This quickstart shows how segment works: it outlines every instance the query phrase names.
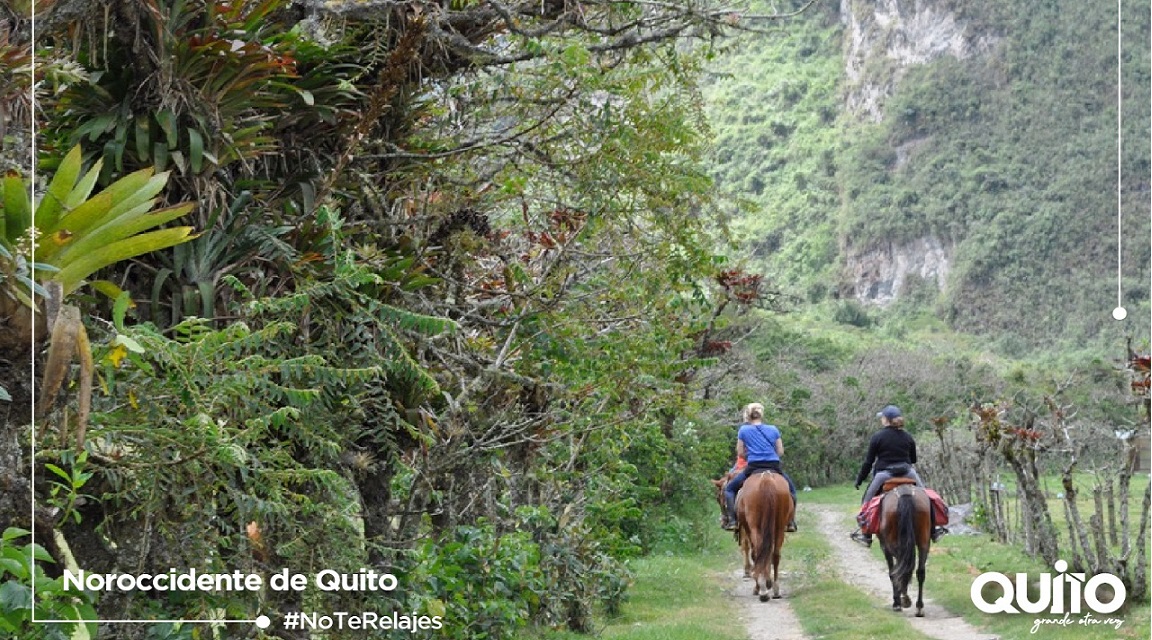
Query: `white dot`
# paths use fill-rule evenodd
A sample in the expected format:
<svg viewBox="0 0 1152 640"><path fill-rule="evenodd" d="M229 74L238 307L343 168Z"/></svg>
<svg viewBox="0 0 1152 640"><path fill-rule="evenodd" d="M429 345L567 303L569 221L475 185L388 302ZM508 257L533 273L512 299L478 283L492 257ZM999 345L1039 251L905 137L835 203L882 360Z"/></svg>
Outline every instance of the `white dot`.
<svg viewBox="0 0 1152 640"><path fill-rule="evenodd" d="M1114 319L1119 320L1124 320L1127 315L1127 310L1123 307L1118 307L1113 310L1112 315Z"/></svg>
<svg viewBox="0 0 1152 640"><path fill-rule="evenodd" d="M1055 562L1053 566L1056 571L1062 573L1066 571L1068 567L1068 563L1062 559Z"/></svg>
<svg viewBox="0 0 1152 640"><path fill-rule="evenodd" d="M255 622L257 627L261 629L266 629L270 626L271 622L268 616L264 615L261 615L256 618Z"/></svg>

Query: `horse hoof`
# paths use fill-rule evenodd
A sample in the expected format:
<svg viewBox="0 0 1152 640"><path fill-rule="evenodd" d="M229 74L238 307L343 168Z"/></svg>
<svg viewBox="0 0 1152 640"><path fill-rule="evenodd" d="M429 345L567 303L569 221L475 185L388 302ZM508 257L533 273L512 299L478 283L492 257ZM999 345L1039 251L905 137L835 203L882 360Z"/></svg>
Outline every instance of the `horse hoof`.
<svg viewBox="0 0 1152 640"><path fill-rule="evenodd" d="M909 597L905 596L903 597L902 598L901 603L903 608L909 608L913 605Z"/></svg>
<svg viewBox="0 0 1152 640"><path fill-rule="evenodd" d="M900 612L902 611L902 607L898 604L893 604L891 609L895 612Z"/></svg>
<svg viewBox="0 0 1152 640"><path fill-rule="evenodd" d="M766 594L761 594L759 597L760 602L767 602L769 599L769 595L765 593Z"/></svg>
<svg viewBox="0 0 1152 640"><path fill-rule="evenodd" d="M916 613L915 612L915 617L924 617L924 613L922 609L918 609Z"/></svg>
<svg viewBox="0 0 1152 640"><path fill-rule="evenodd" d="M782 596L778 594L775 594L771 597L774 599L780 599Z"/></svg>

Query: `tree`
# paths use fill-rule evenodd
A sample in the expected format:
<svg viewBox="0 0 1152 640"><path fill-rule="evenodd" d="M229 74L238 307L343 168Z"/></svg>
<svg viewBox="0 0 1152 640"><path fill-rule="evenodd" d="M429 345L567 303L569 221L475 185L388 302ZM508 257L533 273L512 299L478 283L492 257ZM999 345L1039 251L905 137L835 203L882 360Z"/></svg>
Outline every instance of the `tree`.
<svg viewBox="0 0 1152 640"><path fill-rule="evenodd" d="M678 415L693 405L692 375L724 352L706 349L715 306L727 300L712 279L718 266L707 224L714 206L700 162L707 131L700 122L695 80L702 54L680 44L738 23L730 13L695 4L335 5L216 0L109 2L109 30L80 39L93 4L63 0L43 15L44 51L97 72L49 97L43 147L52 150L82 139L105 161L95 181L108 184L141 167L170 170L170 199L196 199L198 237L161 257L147 256L109 270L138 306L85 306L97 318L94 357L106 396L96 397L90 439L93 503L65 531L70 541L91 540L76 556L98 568L165 567L214 548L220 566L311 566L321 561L418 567L472 561L459 545L524 549L501 567L527 562L522 576L476 574L477 590L527 583L514 605L472 610L476 629L505 630L533 619L587 630L594 600L618 601L625 584L615 563L644 544L640 501L662 499L684 480L668 468L683 461ZM252 609L256 602L242 598L156 604L174 610ZM124 597L100 605L131 616L148 604ZM531 592L533 570L554 588L545 598ZM63 464L59 439L41 454ZM150 471L156 459L171 463L165 474ZM96 527L116 544L97 545Z"/></svg>

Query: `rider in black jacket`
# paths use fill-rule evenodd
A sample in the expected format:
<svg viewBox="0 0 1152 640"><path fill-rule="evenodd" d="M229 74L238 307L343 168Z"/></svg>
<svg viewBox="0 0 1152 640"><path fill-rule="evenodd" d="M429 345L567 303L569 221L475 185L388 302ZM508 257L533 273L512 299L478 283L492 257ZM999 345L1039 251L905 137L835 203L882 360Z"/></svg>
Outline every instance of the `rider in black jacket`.
<svg viewBox="0 0 1152 640"><path fill-rule="evenodd" d="M873 434L870 441L866 458L856 478L855 487L857 491L870 472L874 475L872 481L863 495L862 504L867 503L877 494L884 483L894 477L903 476L912 478L918 487L924 486L913 466L917 462L916 444L914 439L904 428L904 421L901 410L894 405L889 405L877 414L884 428ZM870 547L872 540L871 535L858 532L851 533L851 539Z"/></svg>

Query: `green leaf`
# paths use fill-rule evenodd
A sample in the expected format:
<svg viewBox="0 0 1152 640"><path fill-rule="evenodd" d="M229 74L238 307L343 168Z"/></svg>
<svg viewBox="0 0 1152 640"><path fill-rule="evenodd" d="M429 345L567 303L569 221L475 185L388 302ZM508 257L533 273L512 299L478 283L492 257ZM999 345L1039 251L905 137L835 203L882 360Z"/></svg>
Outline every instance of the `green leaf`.
<svg viewBox="0 0 1152 640"><path fill-rule="evenodd" d="M80 141L86 136L90 142L96 141L102 135L111 129L115 124L118 118L113 114L103 114L94 118L77 128L73 136L73 140Z"/></svg>
<svg viewBox="0 0 1152 640"><path fill-rule="evenodd" d="M61 214L69 195L73 190L80 175L82 160L81 148L78 144L72 148L61 162L44 195L38 204L35 212L36 226L40 229L53 225Z"/></svg>
<svg viewBox="0 0 1152 640"><path fill-rule="evenodd" d="M120 295L126 293L117 285L107 280L96 280L89 283L92 288L110 299L115 301ZM59 272L59 268L54 268L52 271Z"/></svg>
<svg viewBox="0 0 1152 640"><path fill-rule="evenodd" d="M62 283L65 296L77 289L86 277L100 268L140 255L176 245L195 237L192 227L175 227L136 235L102 247L79 258L65 267L52 279Z"/></svg>
<svg viewBox="0 0 1152 640"><path fill-rule="evenodd" d="M104 247L149 229L153 229L183 216L190 212L194 206L193 202L171 207L150 211L155 201L148 201L114 219L88 231L84 236L62 249L53 262L64 271L72 263Z"/></svg>
<svg viewBox="0 0 1152 640"><path fill-rule="evenodd" d="M112 345L123 345L128 351L139 354L145 352L145 349L135 340L123 334L118 334L112 341Z"/></svg>
<svg viewBox="0 0 1152 640"><path fill-rule="evenodd" d="M3 216L5 224L4 237L10 242L15 242L27 229L31 223L30 203L27 183L14 171L9 171L3 178L2 193L4 209Z"/></svg>
<svg viewBox="0 0 1152 640"><path fill-rule="evenodd" d="M155 114L156 120L166 137L168 147L171 148L178 146L178 132L176 118L175 114L168 110L161 110Z"/></svg>
<svg viewBox="0 0 1152 640"><path fill-rule="evenodd" d="M100 158L81 180L76 185L65 199L64 206L66 211L70 211L88 199L99 177L103 162Z"/></svg>
<svg viewBox="0 0 1152 640"><path fill-rule="evenodd" d="M146 162L149 158L149 148L151 140L150 127L151 124L150 119L147 115L140 115L135 118L135 142L137 157L140 162Z"/></svg>
<svg viewBox="0 0 1152 640"><path fill-rule="evenodd" d="M5 547L0 554L9 563L11 574L18 580L27 580L30 575L29 569L30 563L27 548Z"/></svg>
<svg viewBox="0 0 1152 640"><path fill-rule="evenodd" d="M31 531L17 527L8 527L3 533L1 539L6 542L25 536L31 535Z"/></svg>
<svg viewBox="0 0 1152 640"><path fill-rule="evenodd" d="M0 558L0 576L3 576L5 572L14 576L18 576L22 573L26 573L24 567L25 563L14 559L4 557L6 558Z"/></svg>
<svg viewBox="0 0 1152 640"><path fill-rule="evenodd" d="M204 151L204 143L203 138L199 131L193 128L188 128L189 140L189 161L191 169L194 173L198 173L203 169Z"/></svg>
<svg viewBox="0 0 1152 640"><path fill-rule="evenodd" d="M158 171L163 171L167 168L169 157L169 146L162 142L156 142L153 146L154 167Z"/></svg>
<svg viewBox="0 0 1152 640"><path fill-rule="evenodd" d="M70 475L58 466L50 463L44 465L48 470L67 481L71 484L72 479Z"/></svg>
<svg viewBox="0 0 1152 640"><path fill-rule="evenodd" d="M51 563L55 563L54 559L43 547L38 544L32 544L33 557L34 559Z"/></svg>
<svg viewBox="0 0 1152 640"><path fill-rule="evenodd" d="M0 585L0 610L7 611L32 610L32 593L30 587L11 580Z"/></svg>
<svg viewBox="0 0 1152 640"><path fill-rule="evenodd" d="M126 313L132 302L130 295L126 292L122 291L115 299L113 310L113 318L114 326L120 331L124 331L124 322Z"/></svg>
<svg viewBox="0 0 1152 640"><path fill-rule="evenodd" d="M145 168L121 178L96 195L80 204L71 211L50 224L38 224L42 234L46 235L65 228L72 234L80 234L99 222L112 211L113 207L124 203L129 197L141 192L147 192L154 173L151 168ZM158 193L163 187L162 181L154 192L141 199L146 200ZM38 251L38 256L43 255L43 246ZM138 202L131 206L137 206Z"/></svg>
<svg viewBox="0 0 1152 640"><path fill-rule="evenodd" d="M581 69L588 65L590 60L590 54L586 47L579 44L574 44L564 49L561 55L562 60L571 67Z"/></svg>

